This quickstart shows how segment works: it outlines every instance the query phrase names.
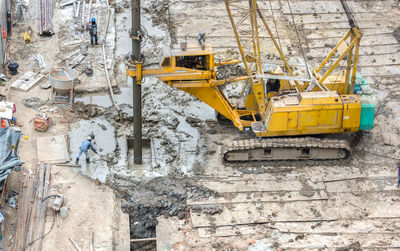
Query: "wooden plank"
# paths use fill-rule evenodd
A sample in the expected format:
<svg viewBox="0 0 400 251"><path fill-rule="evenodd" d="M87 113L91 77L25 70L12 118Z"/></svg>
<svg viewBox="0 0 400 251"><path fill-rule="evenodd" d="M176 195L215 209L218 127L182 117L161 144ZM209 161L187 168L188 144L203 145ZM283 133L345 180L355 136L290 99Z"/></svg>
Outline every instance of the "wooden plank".
<svg viewBox="0 0 400 251"><path fill-rule="evenodd" d="M393 35L387 34L381 34L383 35L373 36L364 36L360 43L362 48L363 46L367 47L371 45L380 45L391 44L395 44L398 42L397 41ZM332 48L339 42L339 38L322 38L318 39L308 40L308 48L313 48L318 47L316 48L327 47L332 47Z"/></svg>
<svg viewBox="0 0 400 251"><path fill-rule="evenodd" d="M89 251L94 251L94 232L91 232L89 238L89 246L90 244L89 248Z"/></svg>
<svg viewBox="0 0 400 251"><path fill-rule="evenodd" d="M36 178L38 174L37 169L37 163L35 160L31 170L24 169L21 171L22 179L22 188L20 192L20 200L18 201L17 222L16 232L15 237L15 241L13 244L13 250L23 250L26 244L26 240L27 234L29 228L29 224L31 217L32 205L31 201L34 190L34 185Z"/></svg>
<svg viewBox="0 0 400 251"><path fill-rule="evenodd" d="M382 212L385 212L384 217L400 217L400 204L397 202L398 198L398 194L374 194L368 193L368 197L357 195L351 193L341 194L329 194L330 201L308 201L257 203L243 203L231 204L224 206L221 214L209 215L197 210L191 210L191 215L193 227L226 226L240 224L248 224L274 222L280 222L325 221L343 219L366 218L375 218L382 217ZM362 210L359 205L363 205Z"/></svg>
<svg viewBox="0 0 400 251"><path fill-rule="evenodd" d="M26 175L25 177L26 170L22 170L19 174L20 188L19 190L20 198L18 202L17 219L16 224L15 241L13 244L13 250L20 250L24 247L23 246L21 242L22 238L22 231L21 231L24 219L24 212L26 208L24 204L25 200L24 201L24 196L26 192L27 184L27 179L25 179Z"/></svg>
<svg viewBox="0 0 400 251"><path fill-rule="evenodd" d="M349 192L347 193L367 192L371 193L373 192L390 191L394 191L398 190L395 184L397 180L395 175L392 177L386 177L382 179L370 179L366 178L358 179L338 180L334 181L326 182L326 188L328 193L338 193Z"/></svg>
<svg viewBox="0 0 400 251"><path fill-rule="evenodd" d="M329 198L324 190L312 190L310 191L288 191L266 192L253 192L231 193L225 193L221 195L224 197L217 198L211 197L204 199L199 200L195 200L191 199L187 200L187 205L194 205L217 204L245 203L276 202L301 201L326 200Z"/></svg>
<svg viewBox="0 0 400 251"><path fill-rule="evenodd" d="M334 232L351 234L358 233L389 233L387 234L398 232L398 229L400 229L400 223L399 218L388 218L384 219L380 218L368 218L364 219L348 220L343 220L332 222L322 222L317 224L313 223L305 223L301 224L291 223L277 223L272 226L275 229L277 229L281 232L312 233L330 233Z"/></svg>
<svg viewBox="0 0 400 251"><path fill-rule="evenodd" d="M38 137L37 140L37 151L38 161L49 163L63 163L69 161L69 156L67 147L65 137L64 135L56 135L52 136Z"/></svg>
<svg viewBox="0 0 400 251"><path fill-rule="evenodd" d="M156 238L142 238L138 239L131 239L130 241L131 243L136 242L144 242L151 241L155 241L158 239Z"/></svg>
<svg viewBox="0 0 400 251"><path fill-rule="evenodd" d="M37 228L39 220L39 209L41 202L41 197L43 197L43 183L45 172L45 168L42 163L40 166L39 164L39 170L35 183L34 195L30 201L31 203L30 208L31 206L31 213L29 222L27 224L29 225L25 243L26 251L29 251L34 250L33 246L34 242L37 238Z"/></svg>
<svg viewBox="0 0 400 251"><path fill-rule="evenodd" d="M77 167L81 167L81 165L79 164L68 163L64 164L57 164L57 166L62 166Z"/></svg>
<svg viewBox="0 0 400 251"><path fill-rule="evenodd" d="M330 234L332 235L341 233L346 234L364 234L368 233L379 234L394 234L399 232L400 226L399 218L388 218L384 219L380 218L374 218L368 219L342 220L327 222L303 222L299 223L285 222L275 222L272 224L266 224L226 226L213 228L198 228L199 237L204 238L217 237L242 236L247 235L251 236L255 233L266 233L271 230L276 230L280 233L311 234Z"/></svg>
<svg viewBox="0 0 400 251"><path fill-rule="evenodd" d="M69 240L74 247L77 251L82 251L82 250L76 241L75 241L71 238L69 238Z"/></svg>
<svg viewBox="0 0 400 251"><path fill-rule="evenodd" d="M309 180L304 181L304 183L298 180L290 180L292 181L284 180L271 180L267 181L263 180L224 180L222 181L206 181L202 182L202 185L217 192L223 193L242 192L251 192L256 191L260 192L279 191L300 191L305 189L310 190L320 190L325 188L323 182L318 182L314 183Z"/></svg>
<svg viewBox="0 0 400 251"><path fill-rule="evenodd" d="M315 182L318 181L326 181L339 179L365 177L365 174L358 168L356 168L352 166L344 166L338 165L336 166L332 166L324 168L319 167L321 166L304 167L305 172L307 173L311 180Z"/></svg>
<svg viewBox="0 0 400 251"><path fill-rule="evenodd" d="M35 172L37 173L33 179L30 191L27 194L25 198L27 201L26 200L27 211L25 225L25 230L24 247L27 247L30 240L32 230L31 225L31 223L34 213L31 212L34 211L33 204L33 198L35 198L37 191L37 181L39 176L39 172Z"/></svg>
<svg viewBox="0 0 400 251"><path fill-rule="evenodd" d="M359 56L371 56L388 55L398 53L400 50L400 44L395 44L393 45L377 45L365 47L361 47L359 52ZM332 48L325 47L323 48L314 48L311 50L307 52L307 55L312 57L315 58L323 58L329 54Z"/></svg>
<svg viewBox="0 0 400 251"><path fill-rule="evenodd" d="M191 216L193 227L225 226L240 224L245 224L264 223L274 221L294 221L298 222L309 221L317 221L336 220L336 212L332 210L327 210L329 204L325 201L299 201L301 202L271 203L256 203L252 204L246 203L238 203L223 207L223 211L219 214L213 215L209 215L205 213L191 211Z"/></svg>
<svg viewBox="0 0 400 251"><path fill-rule="evenodd" d="M44 235L47 206L48 200L47 200L40 204L39 217L39 223L38 225L36 238L38 238ZM46 167L45 174L45 178L43 182L44 183L42 196L40 200L41 202L47 195L48 197L48 191L50 183L51 168L51 164L47 164ZM35 243L35 248L32 250L42 250L43 238L41 238Z"/></svg>
<svg viewBox="0 0 400 251"><path fill-rule="evenodd" d="M329 234L308 234L303 236L302 234L291 234L279 233L279 237L283 240L288 239L288 240L292 239L294 242L284 242L280 243L280 248L286 248L303 250L308 249L313 249L322 248L330 250L335 248L344 247L353 243L357 241L361 244L361 250L368 249L372 250L376 250L388 248L398 248L400 245L400 235L392 234L374 234L370 233L356 234L341 234L339 233L331 235Z"/></svg>

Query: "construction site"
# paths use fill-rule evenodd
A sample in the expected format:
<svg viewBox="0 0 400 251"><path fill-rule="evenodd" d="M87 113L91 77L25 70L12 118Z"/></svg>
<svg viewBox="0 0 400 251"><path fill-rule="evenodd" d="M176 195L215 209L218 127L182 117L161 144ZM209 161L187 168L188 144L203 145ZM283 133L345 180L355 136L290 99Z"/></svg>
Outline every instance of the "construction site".
<svg viewBox="0 0 400 251"><path fill-rule="evenodd" d="M99 0L2 0L0 7L0 58L2 65L0 76L0 151L2 163L0 167L0 250L11 251L28 250L89 251L162 250L400 250L400 1L394 0Z"/></svg>

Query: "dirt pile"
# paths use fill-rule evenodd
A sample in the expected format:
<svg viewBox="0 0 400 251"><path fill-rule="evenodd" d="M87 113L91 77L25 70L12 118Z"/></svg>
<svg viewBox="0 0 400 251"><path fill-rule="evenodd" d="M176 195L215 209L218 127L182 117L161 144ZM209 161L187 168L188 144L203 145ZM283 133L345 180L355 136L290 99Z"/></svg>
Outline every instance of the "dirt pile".
<svg viewBox="0 0 400 251"><path fill-rule="evenodd" d="M87 105L82 102L75 102L72 107L72 112L73 112L78 116L81 118L86 119L87 119L100 116L104 114L104 108L100 107L96 105L90 104Z"/></svg>
<svg viewBox="0 0 400 251"><path fill-rule="evenodd" d="M228 79L239 76L243 76L247 75L246 71L242 66L238 64L233 64L235 65L222 65L217 67L217 76L216 76L218 80Z"/></svg>

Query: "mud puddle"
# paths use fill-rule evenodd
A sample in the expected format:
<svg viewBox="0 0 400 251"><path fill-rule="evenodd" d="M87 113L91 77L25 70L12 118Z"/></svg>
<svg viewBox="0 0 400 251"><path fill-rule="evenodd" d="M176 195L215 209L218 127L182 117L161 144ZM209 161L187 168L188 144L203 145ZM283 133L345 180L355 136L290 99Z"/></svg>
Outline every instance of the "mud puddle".
<svg viewBox="0 0 400 251"><path fill-rule="evenodd" d="M71 125L71 130L68 135L70 142L70 152L74 161L79 151L79 148L83 141L92 133L95 137L93 145L98 152L97 156L93 151L89 150L90 163L87 165L85 161L85 156L83 153L79 163L82 165L79 172L95 180L98 179L100 182L105 183L107 175L110 171L107 163L112 161L113 154L116 149L115 129L109 122L103 119L96 118L92 120L81 120Z"/></svg>
<svg viewBox="0 0 400 251"><path fill-rule="evenodd" d="M113 104L110 96L109 93L89 93L91 94L80 95L74 98L75 102L82 102L86 105L90 104L95 105L97 105L103 107L111 107ZM118 105L127 104L132 106L133 105L133 101L132 99L133 95L133 91L131 81L129 82L128 80L129 86L124 87L120 87L120 92L116 94L114 94L115 99Z"/></svg>
<svg viewBox="0 0 400 251"><path fill-rule="evenodd" d="M92 94L82 95L74 98L74 101L77 102L82 102L86 105L91 104L100 106L104 107L108 107L112 106L112 102L110 97L108 93L95 93L97 94Z"/></svg>

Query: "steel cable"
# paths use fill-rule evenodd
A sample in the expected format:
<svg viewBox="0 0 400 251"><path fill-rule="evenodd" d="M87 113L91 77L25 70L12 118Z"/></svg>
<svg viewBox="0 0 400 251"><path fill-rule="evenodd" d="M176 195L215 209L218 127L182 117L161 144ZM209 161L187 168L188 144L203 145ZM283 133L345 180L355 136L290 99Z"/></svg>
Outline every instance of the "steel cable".
<svg viewBox="0 0 400 251"><path fill-rule="evenodd" d="M288 5L289 9L292 19L293 25L294 23L294 28L296 33L299 45L303 58L307 72L307 73L310 79L311 77L310 72L308 66L305 56L305 54L303 48L301 44L300 37L297 28L294 18L291 8L289 0L286 0ZM306 40L305 43L307 43Z"/></svg>

